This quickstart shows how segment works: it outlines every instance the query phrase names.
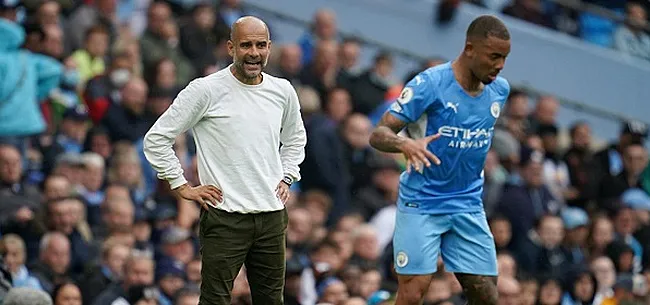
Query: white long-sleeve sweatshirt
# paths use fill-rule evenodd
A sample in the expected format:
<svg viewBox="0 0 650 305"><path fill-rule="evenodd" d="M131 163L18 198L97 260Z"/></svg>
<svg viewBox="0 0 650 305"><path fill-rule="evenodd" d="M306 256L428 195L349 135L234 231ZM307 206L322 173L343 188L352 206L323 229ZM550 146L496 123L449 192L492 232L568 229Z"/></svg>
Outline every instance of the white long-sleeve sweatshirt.
<svg viewBox="0 0 650 305"><path fill-rule="evenodd" d="M222 190L224 199L214 207L228 212L255 213L280 210L285 207L276 195L276 188L286 174L300 180L299 165L305 158L306 134L300 112L300 107L296 91L287 80L275 77L264 73L262 82L257 85L247 85L237 80L228 67L211 75L193 80L186 88L182 90L169 108L155 123L144 137L144 152L147 159L158 173L158 177L169 182L172 190L186 183L181 165L172 148L176 137L191 128L194 136L198 158L198 174L201 185L213 185Z"/></svg>

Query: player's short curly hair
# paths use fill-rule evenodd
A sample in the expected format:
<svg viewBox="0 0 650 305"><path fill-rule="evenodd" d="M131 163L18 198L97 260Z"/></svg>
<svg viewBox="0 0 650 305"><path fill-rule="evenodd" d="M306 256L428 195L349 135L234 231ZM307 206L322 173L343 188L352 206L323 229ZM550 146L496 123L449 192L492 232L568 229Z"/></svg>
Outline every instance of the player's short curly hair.
<svg viewBox="0 0 650 305"><path fill-rule="evenodd" d="M507 28L503 22L498 18L494 16L490 15L482 15L473 20L469 26L466 34L468 39L483 39L487 38L491 36L499 39L508 40L510 39L510 34Z"/></svg>

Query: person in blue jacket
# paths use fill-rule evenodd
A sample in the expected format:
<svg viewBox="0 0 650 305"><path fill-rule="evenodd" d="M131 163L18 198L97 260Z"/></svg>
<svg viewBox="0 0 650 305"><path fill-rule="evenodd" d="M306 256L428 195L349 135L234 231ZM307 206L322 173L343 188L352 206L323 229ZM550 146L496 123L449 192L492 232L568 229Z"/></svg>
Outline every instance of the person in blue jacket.
<svg viewBox="0 0 650 305"><path fill-rule="evenodd" d="M44 55L36 54L21 48L25 40L25 30L16 22L18 9L21 5L19 0L0 0L0 53L0 142L17 146L24 155L26 148L26 139L31 136L39 134L46 130L46 124L40 109L40 103L49 95L50 91L59 85L63 69L62 65L54 59Z"/></svg>

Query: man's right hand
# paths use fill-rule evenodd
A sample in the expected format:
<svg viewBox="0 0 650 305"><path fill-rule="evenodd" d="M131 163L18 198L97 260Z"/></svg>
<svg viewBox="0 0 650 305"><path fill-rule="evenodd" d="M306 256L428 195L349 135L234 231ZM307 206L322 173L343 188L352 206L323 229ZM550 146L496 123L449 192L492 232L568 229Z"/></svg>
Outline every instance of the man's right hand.
<svg viewBox="0 0 650 305"><path fill-rule="evenodd" d="M222 191L216 187L211 185L206 185L194 187L189 186L188 184L184 184L184 185L172 190L172 194L178 198L182 198L187 200L191 200L199 203L201 207L207 210L209 208L208 203L209 201L213 206L221 202L223 198Z"/></svg>
<svg viewBox="0 0 650 305"><path fill-rule="evenodd" d="M435 165L440 165L441 162L439 158L427 149L429 143L439 138L441 134L436 134L415 140L405 137L403 143L399 145L399 149L405 156L407 160L407 172L410 172L412 166L417 172L423 170L423 166L430 167L432 160Z"/></svg>

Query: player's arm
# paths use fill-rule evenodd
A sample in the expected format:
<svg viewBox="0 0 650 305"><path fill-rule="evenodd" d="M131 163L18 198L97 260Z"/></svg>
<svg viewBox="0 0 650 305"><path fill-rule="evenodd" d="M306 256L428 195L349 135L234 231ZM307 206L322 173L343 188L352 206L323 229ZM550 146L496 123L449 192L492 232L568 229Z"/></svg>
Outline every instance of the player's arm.
<svg viewBox="0 0 650 305"><path fill-rule="evenodd" d="M399 136L398 134L407 124L393 115L389 112L386 112L382 117L376 128L372 133L370 139L370 145L376 149L384 152L393 153L398 153L402 152L401 147L408 138Z"/></svg>
<svg viewBox="0 0 650 305"><path fill-rule="evenodd" d="M435 86L432 79L428 77L426 73L420 73L406 85L400 96L393 105L388 112L383 115L377 127L371 135L370 142L371 146L381 151L393 153L404 153L408 161L407 170L410 170L410 165L414 165L417 171L421 170L422 165L429 167L430 165L429 159L436 164L440 163L439 159L429 151L427 149L428 143L438 138L440 135L431 135L417 140L397 135L407 124L415 122L430 108L435 101L435 94L431 91Z"/></svg>

